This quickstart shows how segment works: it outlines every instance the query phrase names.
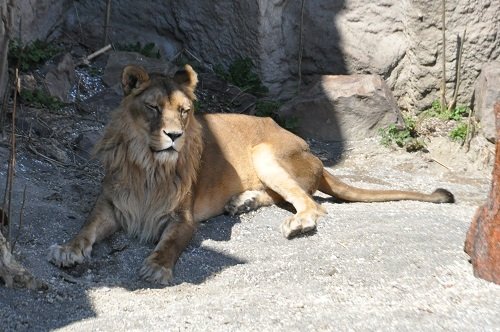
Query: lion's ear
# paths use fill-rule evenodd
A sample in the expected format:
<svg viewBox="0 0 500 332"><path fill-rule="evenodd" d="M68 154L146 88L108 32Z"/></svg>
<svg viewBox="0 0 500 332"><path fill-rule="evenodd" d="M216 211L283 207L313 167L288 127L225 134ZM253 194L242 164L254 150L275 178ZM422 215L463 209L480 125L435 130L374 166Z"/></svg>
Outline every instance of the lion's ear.
<svg viewBox="0 0 500 332"><path fill-rule="evenodd" d="M178 71L174 74L173 80L180 85L186 88L186 89L191 95L189 96L193 99L195 99L194 93L198 80L197 74L190 65L186 64L183 69L182 69Z"/></svg>
<svg viewBox="0 0 500 332"><path fill-rule="evenodd" d="M136 89L138 89L145 84L143 83L149 82L149 76L143 67L135 65L128 65L123 69L122 74L121 82L123 91L125 96L129 95L131 93Z"/></svg>

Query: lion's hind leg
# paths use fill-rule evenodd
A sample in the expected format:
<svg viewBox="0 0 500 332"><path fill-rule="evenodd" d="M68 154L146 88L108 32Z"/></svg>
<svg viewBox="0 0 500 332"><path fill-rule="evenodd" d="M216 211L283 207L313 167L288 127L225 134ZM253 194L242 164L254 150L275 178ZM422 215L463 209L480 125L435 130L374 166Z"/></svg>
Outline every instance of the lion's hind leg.
<svg viewBox="0 0 500 332"><path fill-rule="evenodd" d="M276 194L274 197L264 190L250 190L233 196L225 206L225 211L229 214L234 216L235 215L252 211L264 206L268 206L273 204L281 200Z"/></svg>
<svg viewBox="0 0 500 332"><path fill-rule="evenodd" d="M257 175L264 185L279 195L285 200L293 205L296 210L296 214L283 222L281 226L281 231L285 237L290 238L302 233L306 233L315 230L317 225L317 219L326 213L324 209L312 199L309 193L315 192L319 179L319 175L322 171L322 166L321 162L307 151L291 151L291 153L283 153L278 156L274 153L272 146L264 143L253 148L252 155L252 159Z"/></svg>

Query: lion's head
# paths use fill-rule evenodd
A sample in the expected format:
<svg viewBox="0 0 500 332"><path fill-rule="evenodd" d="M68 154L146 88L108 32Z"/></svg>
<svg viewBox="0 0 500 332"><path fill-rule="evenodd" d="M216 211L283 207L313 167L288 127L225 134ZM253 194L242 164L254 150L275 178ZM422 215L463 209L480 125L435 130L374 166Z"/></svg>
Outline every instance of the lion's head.
<svg viewBox="0 0 500 332"><path fill-rule="evenodd" d="M176 73L173 78L158 74L148 74L141 66L129 65L124 68L121 79L124 96L122 103L105 132L104 136L96 150L98 156L103 160L105 164L117 162L117 153L110 153L110 150L116 150L119 146L126 147L127 158L131 159L144 168L149 168L153 165L176 165L183 154L183 150L187 150L185 154L189 154L192 149L189 145L193 137L199 134L199 126L194 116L194 104L195 96L194 91L198 81L196 72L188 65Z"/></svg>
<svg viewBox="0 0 500 332"><path fill-rule="evenodd" d="M160 162L176 161L179 153L184 147L188 133L188 129L193 118L194 109L193 104L195 97L194 92L197 82L197 75L188 64L183 70L177 72L172 79L159 75L150 75L141 67L130 65L124 68L122 75L122 85L125 96L122 106L127 109L133 119L133 125L131 129L137 136L142 136L143 142L148 148L154 159Z"/></svg>

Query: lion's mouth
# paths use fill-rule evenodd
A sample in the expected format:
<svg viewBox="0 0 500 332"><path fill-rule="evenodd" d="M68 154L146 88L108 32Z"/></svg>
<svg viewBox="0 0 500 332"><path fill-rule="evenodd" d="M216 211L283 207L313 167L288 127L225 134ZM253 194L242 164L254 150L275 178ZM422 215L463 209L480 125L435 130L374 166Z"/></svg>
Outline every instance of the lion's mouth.
<svg viewBox="0 0 500 332"><path fill-rule="evenodd" d="M164 149L156 150L152 148L151 149L152 152L156 154L159 153L168 153L177 152L177 150L172 146L169 147Z"/></svg>

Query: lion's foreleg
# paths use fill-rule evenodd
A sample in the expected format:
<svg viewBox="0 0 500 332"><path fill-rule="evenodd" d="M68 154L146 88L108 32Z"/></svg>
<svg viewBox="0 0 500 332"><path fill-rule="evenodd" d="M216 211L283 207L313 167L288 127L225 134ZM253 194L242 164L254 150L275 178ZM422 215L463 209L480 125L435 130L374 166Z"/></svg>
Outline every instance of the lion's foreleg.
<svg viewBox="0 0 500 332"><path fill-rule="evenodd" d="M57 266L65 267L74 265L78 263L82 263L84 259L90 257L93 244L107 237L115 232L120 228L114 216L111 204L101 196L98 200L86 223L75 237L67 243L63 245L52 245L49 250L48 260Z"/></svg>
<svg viewBox="0 0 500 332"><path fill-rule="evenodd" d="M165 229L159 241L152 254L144 260L144 264L140 271L141 278L151 282L155 282L166 285L173 279L173 268L177 260L190 241L195 231L196 227L191 210L184 210L179 213L177 220L171 221Z"/></svg>

